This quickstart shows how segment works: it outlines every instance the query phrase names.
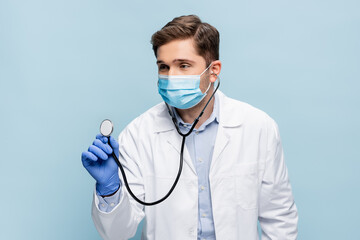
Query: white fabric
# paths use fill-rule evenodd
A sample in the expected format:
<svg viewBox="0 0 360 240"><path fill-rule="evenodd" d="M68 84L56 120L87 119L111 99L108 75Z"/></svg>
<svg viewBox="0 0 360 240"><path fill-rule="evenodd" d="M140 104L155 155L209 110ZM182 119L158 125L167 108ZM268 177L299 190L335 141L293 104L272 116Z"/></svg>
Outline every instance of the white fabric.
<svg viewBox="0 0 360 240"><path fill-rule="evenodd" d="M289 240L297 238L297 211L292 194L277 125L267 114L245 103L228 98L219 91L216 95L219 99L219 126L209 174L212 204L216 238L220 240L258 240L257 221L259 219L262 229L262 239L277 239ZM119 204L109 213L100 211L98 207L99 200L94 192L92 215L97 230L104 239L128 239L134 236L139 223L145 217L142 239L157 240L197 240L198 193L197 174L185 147L183 171L177 186L170 197L159 205L144 207L133 200L123 185ZM131 122L119 136L120 152L120 160L124 167L131 189L141 199L149 202L160 199L168 192L178 171L180 147L182 138L177 132L169 116L166 106L162 103L152 108Z"/></svg>

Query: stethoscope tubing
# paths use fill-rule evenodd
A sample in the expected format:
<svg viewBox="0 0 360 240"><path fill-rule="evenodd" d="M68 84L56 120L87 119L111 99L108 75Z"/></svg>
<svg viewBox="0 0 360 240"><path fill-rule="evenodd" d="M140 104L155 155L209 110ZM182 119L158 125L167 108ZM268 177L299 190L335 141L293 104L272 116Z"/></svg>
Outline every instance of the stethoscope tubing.
<svg viewBox="0 0 360 240"><path fill-rule="evenodd" d="M178 172L175 180L172 186L166 195L160 199L156 201L152 202L145 202L137 198L130 188L127 179L124 169L114 151L112 152L112 156L120 169L123 179L126 188L131 197L139 203L146 206L150 206L158 204L162 202L166 199L168 198L175 188L179 180L182 171L183 165L183 155L186 137L191 134L196 125L203 114L206 108L218 89L220 84L220 81L218 76L216 75L218 79L218 84L216 88L213 92L211 96L199 115L194 121L192 125L192 126L188 132L184 134L182 133L177 125L175 116L172 113L167 103L165 103L169 111L169 113L172 118L172 120L178 133L183 137L181 145L180 158L180 160ZM110 143L110 135L108 138L108 142L111 147L112 147Z"/></svg>
<svg viewBox="0 0 360 240"><path fill-rule="evenodd" d="M183 154L185 142L185 138L187 137L183 137L182 144L181 143L180 163L178 172L175 180L172 186L167 194L162 198L156 201L152 202L145 202L137 198L130 188L128 184L127 178L124 170L117 157L113 151L112 154L112 155L120 169L125 185L125 186L131 197L139 203L146 206L150 206L158 204L162 202L166 199L168 198L175 188L178 182L182 171L183 161ZM110 143L110 139L108 139L109 145Z"/></svg>

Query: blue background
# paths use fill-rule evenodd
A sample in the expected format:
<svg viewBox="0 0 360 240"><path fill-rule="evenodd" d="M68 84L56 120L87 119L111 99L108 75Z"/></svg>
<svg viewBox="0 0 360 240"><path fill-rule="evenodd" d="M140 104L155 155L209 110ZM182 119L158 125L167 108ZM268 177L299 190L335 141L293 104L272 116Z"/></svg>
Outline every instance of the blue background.
<svg viewBox="0 0 360 240"><path fill-rule="evenodd" d="M249 103L265 111L276 120L280 128L288 168L299 215L299 239L355 239L360 225L360 189L359 185L360 156L359 152L360 116L360 2L355 0L249 1L102 1L89 0L77 1L24 1L0 0L0 105L1 109L0 168L0 239L100 239L91 219L90 211L94 181L81 164L80 155L92 142L103 118L111 118L115 124L114 137L134 118L161 100L157 92L157 71L150 41L151 35L176 16L194 13L217 28L221 34L220 59L223 63L221 90L229 96ZM139 239L139 232L134 239Z"/></svg>

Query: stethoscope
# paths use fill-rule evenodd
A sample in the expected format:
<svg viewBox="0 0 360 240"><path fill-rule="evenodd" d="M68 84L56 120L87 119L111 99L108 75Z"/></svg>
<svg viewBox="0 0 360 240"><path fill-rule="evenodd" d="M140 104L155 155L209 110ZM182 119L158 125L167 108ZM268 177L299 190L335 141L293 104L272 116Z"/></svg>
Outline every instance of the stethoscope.
<svg viewBox="0 0 360 240"><path fill-rule="evenodd" d="M214 73L218 80L218 83L214 91L199 115L194 121L190 129L187 133L183 134L180 130L176 122L176 118L167 103L165 103L166 105L175 127L178 133L183 137L181 145L180 159L180 163L177 175L175 180L172 186L167 194L162 198L156 201L152 202L145 202L137 198L130 188L127 180L125 172L116 155L113 150L112 156L115 160L121 172L125 186L130 195L134 199L139 203L146 206L150 206L158 204L162 202L169 197L175 188L177 184L181 174L183 166L183 155L186 137L189 136L199 121L205 110L208 105L218 89L220 85L220 78ZM110 136L113 131L113 124L108 118L102 121L100 128L100 133L104 136L108 138L108 142L111 147L110 140Z"/></svg>

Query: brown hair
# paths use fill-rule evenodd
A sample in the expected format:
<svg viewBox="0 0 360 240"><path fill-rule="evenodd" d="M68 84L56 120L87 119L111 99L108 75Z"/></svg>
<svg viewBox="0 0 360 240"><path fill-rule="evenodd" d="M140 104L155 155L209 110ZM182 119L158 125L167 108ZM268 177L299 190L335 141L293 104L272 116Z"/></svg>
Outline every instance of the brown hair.
<svg viewBox="0 0 360 240"><path fill-rule="evenodd" d="M155 56L157 57L157 49L161 46L174 40L193 38L195 42L195 46L197 53L205 59L207 65L213 61L219 59L219 44L220 40L219 33L216 28L207 23L202 22L198 16L194 15L187 15L174 18L174 19L166 24L163 28L152 35L151 42Z"/></svg>

